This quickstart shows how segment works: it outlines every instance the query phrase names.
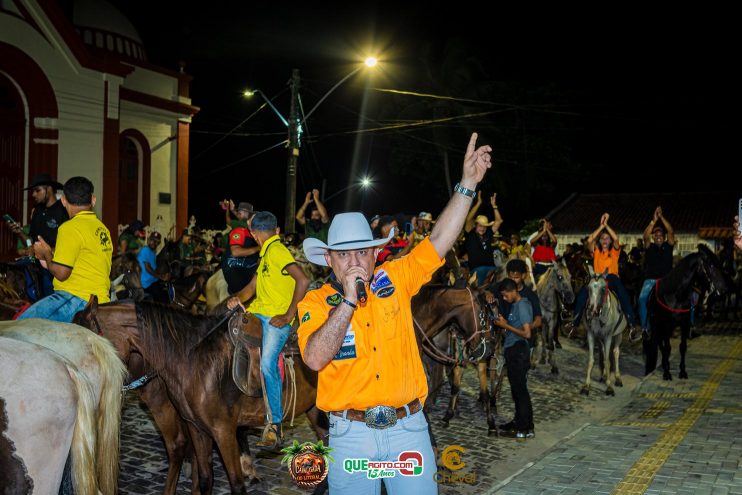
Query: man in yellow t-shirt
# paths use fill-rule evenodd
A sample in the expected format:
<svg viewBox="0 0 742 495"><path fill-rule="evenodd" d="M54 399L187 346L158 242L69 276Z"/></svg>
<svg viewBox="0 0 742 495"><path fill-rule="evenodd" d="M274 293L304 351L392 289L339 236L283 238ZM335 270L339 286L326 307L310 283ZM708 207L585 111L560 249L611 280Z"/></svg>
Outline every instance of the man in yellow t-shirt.
<svg viewBox="0 0 742 495"><path fill-rule="evenodd" d="M317 407L330 413L330 443L335 461L329 468L329 490L334 495L361 495L379 493L381 478L371 479L373 472L363 469L367 462L397 463L390 477L383 477L389 493L425 495L438 493L434 475L437 470L427 425L422 409L428 390L412 318L411 299L443 263L443 257L450 250L463 227L477 186L491 163L489 146L476 147L477 134L472 134L464 160L462 178L428 238L424 239L407 255L375 267L375 260L383 245L394 237L393 229L386 238L373 239L370 227L361 213L344 213L336 215L329 229L327 243L311 238L305 240L303 247L309 262L332 268L334 278L319 289L308 292L299 305L299 344L305 364L318 372Z"/></svg>
<svg viewBox="0 0 742 495"><path fill-rule="evenodd" d="M260 261L256 274L247 285L228 301L228 307L232 308L240 302L256 296L248 308L262 323L261 371L265 380L265 393L269 403L268 426L264 431L262 439L257 445L276 448L281 442L281 422L283 417L282 402L282 386L278 364L279 356L291 331L291 324L296 315L298 302L304 297L310 282L279 237L276 218L271 212L258 212L253 216L250 226L251 234L260 247Z"/></svg>
<svg viewBox="0 0 742 495"><path fill-rule="evenodd" d="M96 294L100 302L109 302L110 274L113 248L109 231L92 210L96 201L93 185L86 177L74 177L65 182L62 203L71 218L59 227L55 252L40 235L33 246L35 255L54 277L53 285L55 290L53 294L42 299L27 309L18 319L43 318L64 322L71 322L75 314L84 308L92 294Z"/></svg>

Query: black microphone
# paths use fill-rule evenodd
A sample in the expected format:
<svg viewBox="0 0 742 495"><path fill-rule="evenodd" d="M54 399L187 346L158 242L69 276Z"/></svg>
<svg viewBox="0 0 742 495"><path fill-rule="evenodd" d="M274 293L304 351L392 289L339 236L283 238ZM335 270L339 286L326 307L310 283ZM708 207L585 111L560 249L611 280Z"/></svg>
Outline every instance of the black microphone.
<svg viewBox="0 0 742 495"><path fill-rule="evenodd" d="M367 294L365 288L365 281L361 277L357 277L355 282L358 301L363 307L367 301Z"/></svg>

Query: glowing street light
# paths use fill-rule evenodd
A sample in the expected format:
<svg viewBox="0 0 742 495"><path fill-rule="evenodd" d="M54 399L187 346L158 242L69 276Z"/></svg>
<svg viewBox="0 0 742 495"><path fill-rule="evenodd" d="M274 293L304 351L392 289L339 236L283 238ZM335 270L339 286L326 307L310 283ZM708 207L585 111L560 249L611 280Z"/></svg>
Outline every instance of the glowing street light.
<svg viewBox="0 0 742 495"><path fill-rule="evenodd" d="M363 177L360 181L352 183L344 188L339 190L327 197L322 200L326 202L346 191L355 187L362 189L367 189L372 186L373 182L369 177Z"/></svg>

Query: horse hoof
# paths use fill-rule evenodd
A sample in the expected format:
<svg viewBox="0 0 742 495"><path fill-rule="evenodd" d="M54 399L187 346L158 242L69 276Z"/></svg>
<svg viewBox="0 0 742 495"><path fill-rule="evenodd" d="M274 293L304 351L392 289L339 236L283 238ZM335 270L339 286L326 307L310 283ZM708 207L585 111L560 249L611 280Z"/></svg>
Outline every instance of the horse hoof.
<svg viewBox="0 0 742 495"><path fill-rule="evenodd" d="M559 341L555 341L554 344L555 348L558 349L562 349L562 346Z"/></svg>
<svg viewBox="0 0 742 495"><path fill-rule="evenodd" d="M587 386L583 386L583 387L580 392L581 396L582 395L588 396L589 394L589 389Z"/></svg>
<svg viewBox="0 0 742 495"><path fill-rule="evenodd" d="M443 428L448 428L450 425L448 421L442 419L441 424Z"/></svg>
<svg viewBox="0 0 742 495"><path fill-rule="evenodd" d="M484 392L480 392L478 400L478 402L482 404L486 404L488 400L488 394Z"/></svg>
<svg viewBox="0 0 742 495"><path fill-rule="evenodd" d="M671 381L672 380L672 376L670 372L669 371L665 371L663 374L663 379L667 381Z"/></svg>
<svg viewBox="0 0 742 495"><path fill-rule="evenodd" d="M679 374L679 378L682 379L688 379L688 375L686 371L685 370L681 370Z"/></svg>
<svg viewBox="0 0 742 495"><path fill-rule="evenodd" d="M539 359L539 364L546 364L546 357L544 356L545 357L541 357L540 361Z"/></svg>
<svg viewBox="0 0 742 495"><path fill-rule="evenodd" d="M558 368L554 367L552 367L551 372L552 374L557 375L559 374L559 372Z"/></svg>
<svg viewBox="0 0 742 495"><path fill-rule="evenodd" d="M613 388L607 388L605 394L608 396L615 396L615 392Z"/></svg>
<svg viewBox="0 0 742 495"><path fill-rule="evenodd" d="M623 387L622 379L616 378L615 382L615 386L619 387Z"/></svg>

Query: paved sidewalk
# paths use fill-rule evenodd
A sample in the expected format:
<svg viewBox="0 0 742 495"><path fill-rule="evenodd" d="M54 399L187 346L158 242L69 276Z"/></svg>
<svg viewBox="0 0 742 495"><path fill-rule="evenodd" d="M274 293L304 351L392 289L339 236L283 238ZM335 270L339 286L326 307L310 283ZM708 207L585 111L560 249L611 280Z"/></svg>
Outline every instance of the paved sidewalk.
<svg viewBox="0 0 742 495"><path fill-rule="evenodd" d="M742 494L742 410L739 399L742 382L742 338L729 335L706 335L690 342L687 358L689 380L677 379L678 339L672 341L671 367L674 377L672 381L663 381L661 372L655 372L642 382L633 399L607 420L582 427L572 436L554 447L512 478L493 487L487 493L510 494L592 494L596 493L617 494Z"/></svg>

